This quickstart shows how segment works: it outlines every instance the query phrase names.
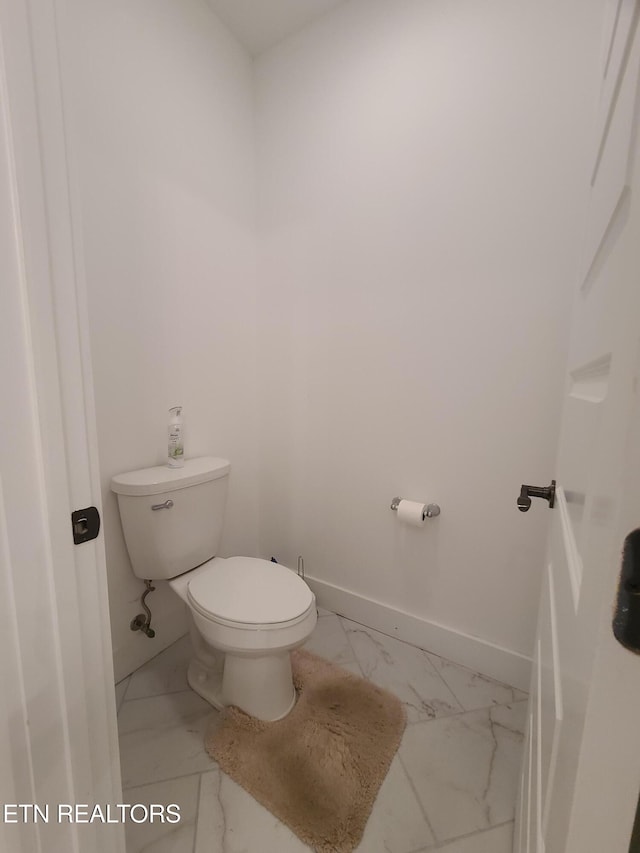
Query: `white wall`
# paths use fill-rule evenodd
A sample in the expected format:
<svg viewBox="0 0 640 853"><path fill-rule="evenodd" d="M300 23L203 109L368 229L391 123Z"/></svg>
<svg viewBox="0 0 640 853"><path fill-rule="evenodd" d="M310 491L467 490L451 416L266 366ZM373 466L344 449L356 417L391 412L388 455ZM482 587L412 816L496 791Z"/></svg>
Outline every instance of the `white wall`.
<svg viewBox="0 0 640 853"><path fill-rule="evenodd" d="M580 225L575 216L584 176L579 153L593 107L584 82L585 57L593 47L594 13L550 1L534 4L465 0L353 0L257 59L257 82L262 248L259 304L264 422L262 428L262 547L290 565L303 553L308 575L418 617L521 653L530 653L549 511L538 501L527 515L517 512L516 499L522 482L545 485L552 479L566 346L565 335ZM402 528L388 506L395 495L440 503L443 515L420 530Z"/></svg>
<svg viewBox="0 0 640 853"><path fill-rule="evenodd" d="M187 455L224 454L234 463L222 553L272 554L290 565L303 553L308 575L419 618L518 652L530 652L548 511L539 503L525 516L514 505L521 482L548 484L553 471L570 289L579 228L574 214L582 176L576 145L587 130L591 104L584 91L584 55L591 46L591 21L576 2L525 4L439 0L352 0L258 59L255 66L201 0L60 1L67 112L82 210L98 422L116 675L123 676L185 630L182 605L164 588L150 597L158 636L153 642L128 630L143 587L131 573L109 480L114 473L164 461L167 408L180 402L185 407ZM394 495L440 502L443 515L421 531L401 528L388 505ZM254 106L257 110L261 200L259 268L255 266Z"/></svg>
<svg viewBox="0 0 640 853"><path fill-rule="evenodd" d="M62 0L61 29L70 136L81 204L104 507L104 520L116 677L123 676L186 631L183 605L164 584L149 598L157 635L155 641L129 631L129 622L140 610L138 599L144 587L132 574L121 531L116 502L108 484L115 473L164 462L169 406L184 405L187 456L210 454L230 457L233 465L222 553L255 553L257 527L245 524L244 513L255 509L255 381L254 174L252 72L250 60L202 0L110 0Z"/></svg>

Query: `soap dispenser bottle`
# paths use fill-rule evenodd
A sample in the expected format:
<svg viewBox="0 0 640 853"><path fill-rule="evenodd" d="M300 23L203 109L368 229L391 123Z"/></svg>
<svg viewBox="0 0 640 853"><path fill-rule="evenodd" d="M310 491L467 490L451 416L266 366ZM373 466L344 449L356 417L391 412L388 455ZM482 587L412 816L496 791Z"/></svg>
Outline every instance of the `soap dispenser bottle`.
<svg viewBox="0 0 640 853"><path fill-rule="evenodd" d="M169 409L168 440L168 463L169 467L184 467L184 443L183 432L182 409L181 405Z"/></svg>

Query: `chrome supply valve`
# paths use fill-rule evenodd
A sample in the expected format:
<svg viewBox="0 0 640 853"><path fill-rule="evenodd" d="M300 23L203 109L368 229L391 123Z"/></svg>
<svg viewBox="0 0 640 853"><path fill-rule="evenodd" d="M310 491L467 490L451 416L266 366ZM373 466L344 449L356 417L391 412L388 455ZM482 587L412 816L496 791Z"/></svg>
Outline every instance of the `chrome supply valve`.
<svg viewBox="0 0 640 853"><path fill-rule="evenodd" d="M145 612L137 615L130 623L130 627L131 631L140 631L148 637L155 638L155 632L151 627L151 612L149 608L146 604L146 598L150 593L156 589L152 584L152 580L144 580L146 588L141 597L141 604Z"/></svg>

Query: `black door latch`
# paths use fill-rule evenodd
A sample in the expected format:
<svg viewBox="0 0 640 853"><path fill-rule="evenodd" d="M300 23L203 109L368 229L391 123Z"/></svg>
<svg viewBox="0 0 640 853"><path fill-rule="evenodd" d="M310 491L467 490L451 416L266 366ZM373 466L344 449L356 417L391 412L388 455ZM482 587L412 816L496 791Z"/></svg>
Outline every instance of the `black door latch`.
<svg viewBox="0 0 640 853"><path fill-rule="evenodd" d="M640 528L627 535L624 542L616 603L612 627L614 635L623 646L636 653L640 652Z"/></svg>
<svg viewBox="0 0 640 853"><path fill-rule="evenodd" d="M100 516L96 507L93 506L78 510L72 512L71 517L73 538L74 544L80 544L94 539L98 536L100 529Z"/></svg>

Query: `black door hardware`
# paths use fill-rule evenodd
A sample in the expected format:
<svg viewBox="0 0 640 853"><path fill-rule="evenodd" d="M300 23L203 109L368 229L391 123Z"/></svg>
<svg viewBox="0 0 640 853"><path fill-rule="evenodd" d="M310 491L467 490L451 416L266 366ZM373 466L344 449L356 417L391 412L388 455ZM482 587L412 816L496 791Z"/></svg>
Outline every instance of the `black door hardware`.
<svg viewBox="0 0 640 853"><path fill-rule="evenodd" d="M614 635L621 644L635 653L640 652L640 528L628 535L624 541L617 598L612 627Z"/></svg>
<svg viewBox="0 0 640 853"><path fill-rule="evenodd" d="M556 480L552 480L550 486L546 487L537 487L523 484L517 502L518 509L522 512L527 512L531 505L531 497L538 497L548 501L550 509L554 507L555 500Z"/></svg>
<svg viewBox="0 0 640 853"><path fill-rule="evenodd" d="M90 507L74 511L71 515L73 538L74 544L80 544L94 539L98 536L100 528L100 516L96 507Z"/></svg>

